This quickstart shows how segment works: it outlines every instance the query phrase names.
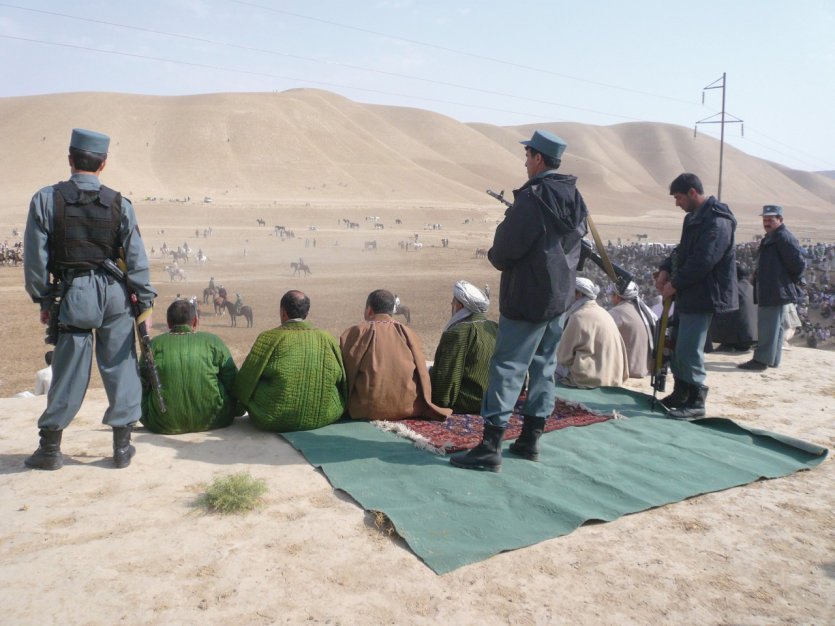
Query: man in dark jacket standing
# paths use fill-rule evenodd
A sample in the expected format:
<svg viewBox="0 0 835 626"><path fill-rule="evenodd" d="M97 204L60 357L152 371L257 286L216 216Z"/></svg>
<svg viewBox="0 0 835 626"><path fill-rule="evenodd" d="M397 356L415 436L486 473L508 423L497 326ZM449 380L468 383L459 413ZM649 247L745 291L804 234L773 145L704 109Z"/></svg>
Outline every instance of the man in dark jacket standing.
<svg viewBox="0 0 835 626"><path fill-rule="evenodd" d="M683 173L671 182L670 191L677 206L686 212L680 242L671 255L661 265L655 285L665 298L675 296L678 321L677 339L671 363L674 380L674 391L662 400L672 417L682 419L703 418L708 388L705 384L704 348L709 327L714 313L724 313L738 309L735 246L736 220L728 206L711 196L706 198L700 178L690 173Z"/></svg>
<svg viewBox="0 0 835 626"><path fill-rule="evenodd" d="M482 402L481 414L485 420L483 442L471 451L450 457L451 464L458 467L498 472L501 468L501 443L507 423L528 375L529 381L526 399L522 410L524 417L522 436L509 447L511 453L533 461L539 460L538 440L544 429L545 420L553 411L556 392L553 376L556 368L556 348L562 332L557 318L574 302L575 280L587 215L585 203L576 186L576 177L556 173L567 144L549 131L536 131L530 140L521 142L526 148L526 167L529 180L514 193L514 202L497 228L487 259L501 272L499 325L495 351L490 363L488 387Z"/></svg>
<svg viewBox="0 0 835 626"><path fill-rule="evenodd" d="M783 209L776 205L765 205L762 212L763 226L766 234L760 243L757 255L758 262L755 279L758 308L757 320L758 334L758 342L753 359L737 366L741 369L761 371L769 367L778 367L781 360L783 337L783 319L784 305L798 302L798 285L805 268L805 261L798 241L783 223Z"/></svg>

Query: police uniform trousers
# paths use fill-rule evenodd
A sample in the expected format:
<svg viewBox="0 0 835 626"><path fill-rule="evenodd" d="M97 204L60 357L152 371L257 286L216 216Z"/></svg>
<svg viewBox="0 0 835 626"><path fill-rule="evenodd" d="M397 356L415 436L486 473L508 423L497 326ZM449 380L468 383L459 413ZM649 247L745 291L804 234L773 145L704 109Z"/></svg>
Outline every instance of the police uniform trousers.
<svg viewBox="0 0 835 626"><path fill-rule="evenodd" d="M97 364L107 394L109 406L103 417L103 424L115 427L129 425L139 420L141 413L141 387L135 348L134 323L125 286L115 282L99 269L89 274L75 277L69 285L61 305L59 317L61 324L72 328L60 331L53 355L53 380L47 396L47 407L38 422L38 427L47 430L62 430L68 426L80 408L89 384L95 335L95 348Z"/></svg>
<svg viewBox="0 0 835 626"><path fill-rule="evenodd" d="M671 357L671 369L676 379L692 385L703 386L706 379L706 370L704 364L704 350L713 313L695 313L691 314L677 313L678 323L675 348Z"/></svg>
<svg viewBox="0 0 835 626"><path fill-rule="evenodd" d="M781 361L784 331L783 326L783 321L785 306L781 304L776 306L759 306L757 315L758 323L758 343L753 357L756 361L772 367L778 367Z"/></svg>
<svg viewBox="0 0 835 626"><path fill-rule="evenodd" d="M495 350L490 363L487 389L482 402L481 414L486 423L506 427L525 382L525 376L529 373L529 384L522 414L534 417L548 417L553 413L556 397L556 388L554 378L557 363L556 351L562 332L558 316L545 322L533 322L512 320L500 315Z"/></svg>

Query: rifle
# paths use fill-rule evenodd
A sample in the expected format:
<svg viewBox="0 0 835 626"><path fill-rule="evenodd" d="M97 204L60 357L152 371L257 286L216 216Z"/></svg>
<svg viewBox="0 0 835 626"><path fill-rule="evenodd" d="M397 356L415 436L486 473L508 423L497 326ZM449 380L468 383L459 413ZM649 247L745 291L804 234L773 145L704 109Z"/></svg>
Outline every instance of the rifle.
<svg viewBox="0 0 835 626"><path fill-rule="evenodd" d="M663 299L663 306L662 315L657 328L657 334L655 344L654 364L653 371L651 375L651 385L653 389L653 397L651 406L651 410L654 411L656 402L657 392L665 390L667 373L669 368L669 362L672 351L671 342L667 332L668 328L669 314L672 303L672 297L668 297Z"/></svg>
<svg viewBox="0 0 835 626"><path fill-rule="evenodd" d="M621 293L625 290L628 284L635 279L632 274L620 266L611 262L607 256L605 259L598 254L587 240L581 238L581 252L577 267L577 271L582 271L585 261L590 260L608 275L615 284ZM488 189L486 193L504 204L508 207L512 207L512 203L505 199L503 190L498 193ZM588 221L592 222L590 216Z"/></svg>
<svg viewBox="0 0 835 626"><path fill-rule="evenodd" d="M156 398L160 413L165 413L167 409L162 393L162 386L158 371L155 363L146 321L147 315L139 311L139 304L137 295L128 285L125 272L112 260L108 258L103 261L101 267L114 278L125 285L128 290L132 312L140 341L140 351L147 368L148 380Z"/></svg>
<svg viewBox="0 0 835 626"><path fill-rule="evenodd" d="M53 274L49 299L49 318L47 323L46 334L44 341L50 345L57 345L59 328L59 315L60 307L63 296L63 285L61 279L57 274Z"/></svg>

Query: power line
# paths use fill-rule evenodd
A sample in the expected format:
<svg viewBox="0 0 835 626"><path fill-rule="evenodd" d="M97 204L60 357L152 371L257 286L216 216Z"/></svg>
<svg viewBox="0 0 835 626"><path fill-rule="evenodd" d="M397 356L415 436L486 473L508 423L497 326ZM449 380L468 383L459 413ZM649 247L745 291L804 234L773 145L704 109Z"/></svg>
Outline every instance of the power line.
<svg viewBox="0 0 835 626"><path fill-rule="evenodd" d="M638 118L555 102L522 96L517 94L475 87L434 79L430 79L336 61L330 61L279 51L214 40L206 38L152 29L103 20L19 6L0 2L1 6L89 23L104 25L145 33L203 43L305 61L341 67L423 82L424 83L450 87L487 95L504 97L539 104L632 121L644 121ZM167 62L176 62L168 58Z"/></svg>
<svg viewBox="0 0 835 626"><path fill-rule="evenodd" d="M0 38L8 39L93 52L161 62L213 70L292 81L327 87L346 89L432 102L455 105L474 109L491 111L537 118L554 122L553 118L527 112L523 112L434 98L426 97L342 84L281 75L265 72L224 67L210 64L192 62L113 50L107 50L85 46L0 34Z"/></svg>
<svg viewBox="0 0 835 626"><path fill-rule="evenodd" d="M546 68L536 67L439 45L423 41L397 36L382 32L323 19L262 5L257 3L243 0L226 0L227 2L260 9L269 12L276 13L340 28L411 44L481 60L536 72L601 87L692 105L695 102L660 94L638 90L623 86L597 81L553 71Z"/></svg>

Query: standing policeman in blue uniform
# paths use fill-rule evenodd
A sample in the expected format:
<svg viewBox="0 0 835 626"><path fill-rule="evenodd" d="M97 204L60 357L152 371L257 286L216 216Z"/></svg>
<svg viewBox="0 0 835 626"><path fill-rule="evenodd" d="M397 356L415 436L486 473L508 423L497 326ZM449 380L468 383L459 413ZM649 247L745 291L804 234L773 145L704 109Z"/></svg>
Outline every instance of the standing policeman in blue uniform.
<svg viewBox="0 0 835 626"><path fill-rule="evenodd" d="M60 469L64 463L60 447L63 432L80 409L89 383L95 335L96 359L109 403L102 422L113 428L114 465L118 468L127 467L136 450L130 443L132 425L140 419L142 391L136 355L133 319L128 290L136 294L141 312L150 328L150 314L156 294L150 285L149 264L132 204L119 193L102 185L98 178L105 167L110 140L107 135L84 129L73 129L69 149L70 180L39 190L31 200L24 238L26 252L24 266L26 292L41 306L41 323L48 324L53 297L50 274L59 278L62 298L58 314L58 333L53 360L53 382L47 397L47 407L39 419L40 445L36 452L25 460L26 466L48 470ZM125 261L128 286L117 281L100 266L105 259Z"/></svg>

